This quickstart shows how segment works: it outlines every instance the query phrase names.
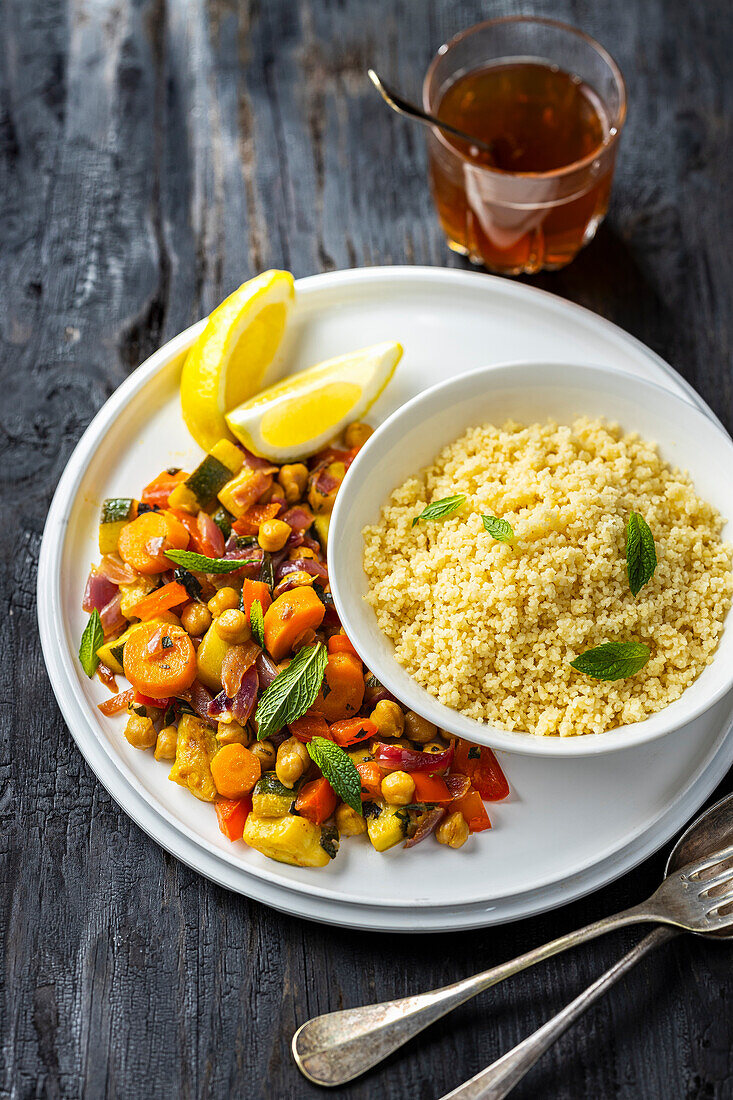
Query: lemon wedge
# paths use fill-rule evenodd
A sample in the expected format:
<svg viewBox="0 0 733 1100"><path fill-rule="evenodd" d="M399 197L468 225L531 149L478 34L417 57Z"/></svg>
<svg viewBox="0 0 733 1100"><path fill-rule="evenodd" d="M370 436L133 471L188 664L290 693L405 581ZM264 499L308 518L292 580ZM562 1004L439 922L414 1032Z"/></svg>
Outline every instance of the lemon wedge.
<svg viewBox="0 0 733 1100"><path fill-rule="evenodd" d="M323 447L349 423L362 417L378 398L390 380L404 350L398 342L384 342L321 363L289 377L241 404L226 415L226 422L235 436L255 453L276 462L304 457Z"/></svg>
<svg viewBox="0 0 733 1100"><path fill-rule="evenodd" d="M182 412L189 431L202 448L208 451L223 437L229 437L224 414L279 378L283 367L282 357L278 354L295 294L293 276L287 271L270 270L244 283L212 312L202 333L192 346L183 365L180 389Z"/></svg>

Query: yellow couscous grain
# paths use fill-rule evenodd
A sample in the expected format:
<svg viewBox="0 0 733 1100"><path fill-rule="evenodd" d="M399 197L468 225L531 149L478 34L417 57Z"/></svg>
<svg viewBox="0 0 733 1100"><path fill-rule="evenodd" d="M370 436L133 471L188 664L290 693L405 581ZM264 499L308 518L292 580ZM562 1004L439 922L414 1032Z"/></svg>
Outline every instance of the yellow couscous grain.
<svg viewBox="0 0 733 1100"><path fill-rule="evenodd" d="M713 659L733 593L732 548L720 540L723 521L714 508L698 497L688 476L663 462L655 445L603 421L582 418L572 424L488 425L471 429L441 452L431 467L394 490L377 524L364 529L364 567L371 587L367 598L400 663L440 702L471 717L512 730L564 736L601 732L642 720L677 699ZM569 666L580 653L608 641L644 641L651 649L651 658L637 675L613 682L595 680ZM626 526L631 510L641 514L654 535L658 564L653 576L634 599L626 573ZM411 524L429 502L460 493L468 497L463 508L445 520ZM512 544L495 541L483 527L482 514L507 519L516 534Z"/></svg>

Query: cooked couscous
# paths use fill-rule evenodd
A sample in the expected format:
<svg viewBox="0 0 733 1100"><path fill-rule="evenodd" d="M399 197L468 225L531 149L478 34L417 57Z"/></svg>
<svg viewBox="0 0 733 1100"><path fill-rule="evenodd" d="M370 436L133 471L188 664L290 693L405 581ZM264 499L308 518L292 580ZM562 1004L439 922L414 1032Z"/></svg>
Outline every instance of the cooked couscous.
<svg viewBox="0 0 733 1100"><path fill-rule="evenodd" d="M364 567L371 587L367 597L400 662L437 700L471 717L512 730L564 736L601 732L644 719L675 700L713 659L733 590L731 547L721 541L722 517L696 494L688 475L670 467L659 455L655 445L605 422L583 418L566 427L555 423L474 427L444 449L422 476L411 478L393 492L377 524L364 529ZM607 642L643 643L651 652L640 671L621 679L599 680L570 666L580 655ZM635 597L627 573L627 527L632 512L642 517L654 540L657 567ZM446 517L416 522L428 503L466 495ZM511 532L506 542L492 536L483 517Z"/></svg>

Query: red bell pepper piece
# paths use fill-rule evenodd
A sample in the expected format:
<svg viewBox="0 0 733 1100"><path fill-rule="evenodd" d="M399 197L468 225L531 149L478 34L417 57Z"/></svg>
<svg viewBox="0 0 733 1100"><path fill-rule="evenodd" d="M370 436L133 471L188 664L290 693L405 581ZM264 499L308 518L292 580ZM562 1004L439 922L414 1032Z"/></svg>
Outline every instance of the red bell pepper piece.
<svg viewBox="0 0 733 1100"><path fill-rule="evenodd" d="M456 742L455 761L455 769L469 776L473 785L484 800L499 801L509 796L510 788L502 770L492 750L488 747L474 745L459 738Z"/></svg>
<svg viewBox="0 0 733 1100"><path fill-rule="evenodd" d="M248 796L243 798L234 800L224 799L218 799L215 804L219 827L222 833L232 842L242 838L244 826L252 807L252 799Z"/></svg>
<svg viewBox="0 0 733 1100"><path fill-rule="evenodd" d="M242 589L241 606L248 620L250 619L251 607L255 600L259 600L264 615L272 603L272 598L269 587L267 583L248 579L244 579Z"/></svg>
<svg viewBox="0 0 733 1100"><path fill-rule="evenodd" d="M465 796L452 802L450 806L450 812L462 812L471 833L483 831L492 827L489 817L479 793L475 789L471 789Z"/></svg>
<svg viewBox="0 0 733 1100"><path fill-rule="evenodd" d="M307 744L312 738L317 736L322 737L328 740L332 740L329 727L327 721L320 715L307 713L300 718L289 724L290 733L300 741Z"/></svg>
<svg viewBox="0 0 733 1100"><path fill-rule="evenodd" d="M415 801L425 803L449 803L453 797L445 781L442 777L419 772L415 772L411 775L415 785Z"/></svg>
<svg viewBox="0 0 733 1100"><path fill-rule="evenodd" d="M374 722L367 718L358 717L338 721L330 724L330 739L342 747L346 747L364 740L377 734L378 728Z"/></svg>
<svg viewBox="0 0 733 1100"><path fill-rule="evenodd" d="M179 483L187 479L188 473L181 470L174 474L163 471L150 483L144 489L141 498L143 503L163 508L167 505L169 496Z"/></svg>
<svg viewBox="0 0 733 1100"><path fill-rule="evenodd" d="M383 776L382 771L376 761L361 761L355 765L360 777L362 799L376 799L381 797L381 784Z"/></svg>
<svg viewBox="0 0 733 1100"><path fill-rule="evenodd" d="M133 689L129 689L97 705L100 712L106 716L112 716L126 709L133 701L134 697L134 693Z"/></svg>
<svg viewBox="0 0 733 1100"><path fill-rule="evenodd" d="M185 587L176 580L165 585L146 596L131 609L130 614L144 621L150 620L163 612L187 602L190 598Z"/></svg>
<svg viewBox="0 0 733 1100"><path fill-rule="evenodd" d="M332 816L338 803L338 798L325 777L307 783L302 787L296 800L295 807L296 811L315 825L319 825Z"/></svg>

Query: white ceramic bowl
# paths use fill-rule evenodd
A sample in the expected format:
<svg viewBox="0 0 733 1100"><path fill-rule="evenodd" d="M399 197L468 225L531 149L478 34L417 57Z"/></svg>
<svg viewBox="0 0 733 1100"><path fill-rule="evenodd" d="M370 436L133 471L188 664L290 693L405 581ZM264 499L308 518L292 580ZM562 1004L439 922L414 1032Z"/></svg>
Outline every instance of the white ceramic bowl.
<svg viewBox="0 0 733 1100"><path fill-rule="evenodd" d="M614 369L553 363L516 363L480 368L436 385L406 403L381 425L354 461L334 510L329 538L329 574L335 602L344 627L368 667L389 690L406 705L449 732L492 747L527 754L549 756L582 756L613 751L645 743L689 723L716 702L733 684L733 616L729 615L714 660L676 702L645 720L601 734L561 738L510 732L467 717L439 703L395 660L392 643L379 630L374 613L364 599L368 583L362 568L362 527L376 521L390 491L431 463L438 452L470 426L490 422L501 424L510 417L522 423L542 422L550 418L566 424L579 415L602 416L657 443L665 460L689 472L699 495L713 504L726 519L733 516L733 442L723 428L683 398L655 384ZM727 523L722 537L730 537Z"/></svg>

